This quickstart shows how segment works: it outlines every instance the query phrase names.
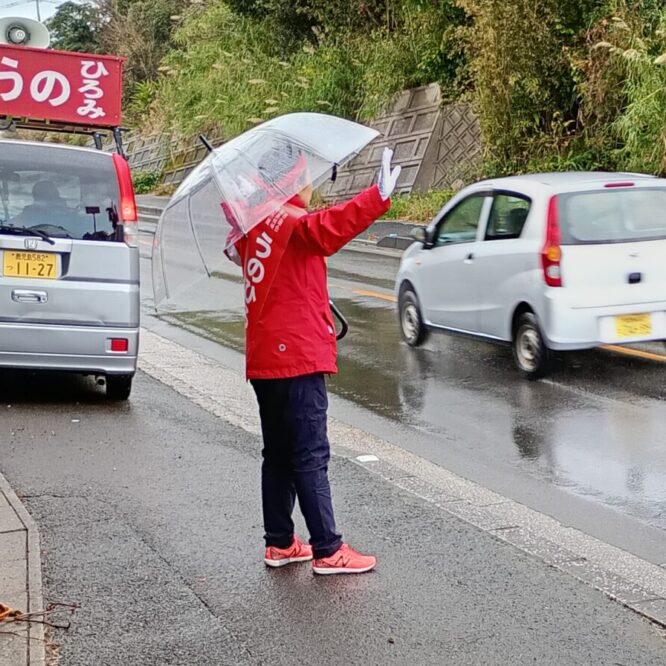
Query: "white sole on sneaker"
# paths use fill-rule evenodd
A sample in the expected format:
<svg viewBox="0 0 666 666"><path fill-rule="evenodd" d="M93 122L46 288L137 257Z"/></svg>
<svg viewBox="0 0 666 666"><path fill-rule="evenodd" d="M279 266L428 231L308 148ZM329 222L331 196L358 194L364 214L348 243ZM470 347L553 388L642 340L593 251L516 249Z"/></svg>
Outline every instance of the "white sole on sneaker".
<svg viewBox="0 0 666 666"><path fill-rule="evenodd" d="M312 556L303 556L305 557L287 558L276 560L272 560L265 558L264 561L267 566L274 568L278 568L293 563L297 563L310 561L313 559Z"/></svg>
<svg viewBox="0 0 666 666"><path fill-rule="evenodd" d="M347 574L354 574L367 573L375 568L376 564L366 567L353 569L345 567L323 567L321 568L313 566L313 573L320 575Z"/></svg>

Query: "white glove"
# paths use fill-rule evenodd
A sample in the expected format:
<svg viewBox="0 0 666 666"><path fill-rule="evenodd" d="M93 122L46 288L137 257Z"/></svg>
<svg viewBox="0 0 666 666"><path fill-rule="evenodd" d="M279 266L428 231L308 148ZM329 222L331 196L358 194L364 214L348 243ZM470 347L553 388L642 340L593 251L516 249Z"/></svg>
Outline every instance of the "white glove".
<svg viewBox="0 0 666 666"><path fill-rule="evenodd" d="M394 190L401 171L401 166L397 166L391 172L391 161L393 154L393 150L387 147L383 151L381 168L378 177L378 186L381 197L385 200L389 198Z"/></svg>
<svg viewBox="0 0 666 666"><path fill-rule="evenodd" d="M224 253L228 259L238 266L242 266L241 258L238 252L234 246L230 246Z"/></svg>

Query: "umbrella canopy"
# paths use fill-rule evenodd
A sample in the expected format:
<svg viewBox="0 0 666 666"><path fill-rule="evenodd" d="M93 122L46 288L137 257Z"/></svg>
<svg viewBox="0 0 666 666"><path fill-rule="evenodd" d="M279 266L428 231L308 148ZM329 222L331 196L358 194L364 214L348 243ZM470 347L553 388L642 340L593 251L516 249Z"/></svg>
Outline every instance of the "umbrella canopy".
<svg viewBox="0 0 666 666"><path fill-rule="evenodd" d="M176 191L162 215L156 234L153 252L153 284L156 306L165 305L201 309L214 287L201 284L203 276L215 277L230 270L223 255L223 251L311 183L315 188L329 177L333 168L343 164L359 152L379 134L376 130L333 116L315 113L293 113L270 120L242 134L213 151L187 178ZM176 297L184 292L191 292L188 299L175 303Z"/></svg>

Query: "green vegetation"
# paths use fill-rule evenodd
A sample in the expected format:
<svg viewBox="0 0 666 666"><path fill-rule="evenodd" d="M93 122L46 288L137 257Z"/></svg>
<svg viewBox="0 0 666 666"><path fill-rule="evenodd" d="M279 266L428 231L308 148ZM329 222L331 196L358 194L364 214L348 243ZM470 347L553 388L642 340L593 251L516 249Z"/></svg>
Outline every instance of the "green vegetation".
<svg viewBox="0 0 666 666"><path fill-rule="evenodd" d="M410 194L398 194L392 196L392 205L390 210L382 216L382 219L393 220L407 220L413 222L429 222L434 216L455 193L451 190L432 190L427 192L414 192ZM315 192L310 205L312 209L326 208L330 204L324 200Z"/></svg>
<svg viewBox="0 0 666 666"><path fill-rule="evenodd" d="M303 7L298 8L297 15L303 21L292 24L287 3L274 3L285 6L275 13L246 2L243 11L234 10L233 4L218 0L191 14L174 33L175 48L165 58L160 69L162 75L152 88L154 98L144 94L144 108L134 107L151 126L187 135L201 129L232 135L273 116L296 110L315 110L364 119L374 116L388 104L393 94L406 87L431 82L433 74L432 59L440 50L432 38L418 39L418 34L427 34L447 17L431 8L426 11L418 2L388 26L378 17L368 18L364 29L344 22L352 17L348 3L341 3L340 16L327 4L326 9L333 14L335 26L326 26ZM450 64L444 74L450 87L456 69ZM293 24L296 34L288 33Z"/></svg>
<svg viewBox="0 0 666 666"><path fill-rule="evenodd" d="M383 217L383 219L406 220L417 222L425 222L430 221L449 199L453 195L453 191L443 190L435 190L424 193L414 193L406 195L397 195L392 197L392 205L390 210Z"/></svg>
<svg viewBox="0 0 666 666"><path fill-rule="evenodd" d="M51 47L56 49L92 53L100 52L100 33L102 26L102 17L96 7L89 4L79 4L70 0L59 5L57 13L45 23L51 33L52 39Z"/></svg>
<svg viewBox="0 0 666 666"><path fill-rule="evenodd" d="M152 192L161 182L163 174L159 171L134 171L132 177L134 188L136 194L143 194Z"/></svg>
<svg viewBox="0 0 666 666"><path fill-rule="evenodd" d="M199 131L229 137L267 118L295 110L319 110L365 121L385 109L396 92L409 87L438 81L446 101L468 101L474 106L481 123L484 147L483 176L529 171L597 168L638 170L666 174L666 6L662 0L355 0L101 0L97 5L62 6L54 19L59 39L77 30L67 30L67 20L81 28L79 12L93 10L99 14L89 20L100 49L127 55L127 106L130 122L146 131L165 132L173 136L189 136ZM395 202L394 216L407 205L411 216L423 215L447 193L430 193Z"/></svg>

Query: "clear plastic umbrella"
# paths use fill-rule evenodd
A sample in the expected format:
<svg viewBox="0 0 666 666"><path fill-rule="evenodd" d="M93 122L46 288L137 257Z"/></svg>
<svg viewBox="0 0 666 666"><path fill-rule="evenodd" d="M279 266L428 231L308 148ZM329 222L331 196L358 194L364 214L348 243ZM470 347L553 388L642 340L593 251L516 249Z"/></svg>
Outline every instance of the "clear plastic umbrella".
<svg viewBox="0 0 666 666"><path fill-rule="evenodd" d="M187 177L173 196L163 213L156 233L153 251L153 287L156 308L202 310L222 300L222 289L206 278L233 275L234 270L224 255L225 250L309 184L316 187L331 176L332 171L357 154L378 135L377 131L339 117L314 113L295 113L282 116L259 125L217 148Z"/></svg>

